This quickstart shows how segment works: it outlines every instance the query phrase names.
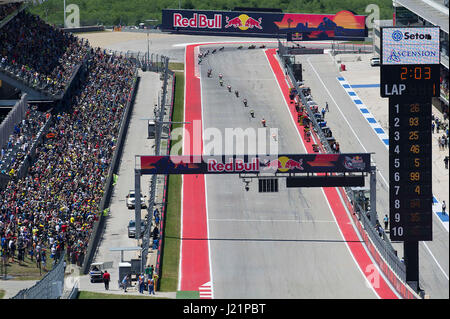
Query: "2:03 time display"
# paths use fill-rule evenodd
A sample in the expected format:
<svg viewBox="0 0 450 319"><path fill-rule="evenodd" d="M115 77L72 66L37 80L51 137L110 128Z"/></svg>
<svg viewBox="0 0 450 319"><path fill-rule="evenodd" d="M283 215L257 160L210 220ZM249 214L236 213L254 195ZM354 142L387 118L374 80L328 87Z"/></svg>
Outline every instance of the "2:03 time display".
<svg viewBox="0 0 450 319"><path fill-rule="evenodd" d="M414 65L400 64L402 65L382 65L380 73L381 75L380 88L381 96L386 97L395 96L395 95L431 97L440 95L440 67L438 64Z"/></svg>
<svg viewBox="0 0 450 319"><path fill-rule="evenodd" d="M416 80L430 80L432 75L432 68L429 66L402 66L400 69L400 79L403 80L413 79Z"/></svg>

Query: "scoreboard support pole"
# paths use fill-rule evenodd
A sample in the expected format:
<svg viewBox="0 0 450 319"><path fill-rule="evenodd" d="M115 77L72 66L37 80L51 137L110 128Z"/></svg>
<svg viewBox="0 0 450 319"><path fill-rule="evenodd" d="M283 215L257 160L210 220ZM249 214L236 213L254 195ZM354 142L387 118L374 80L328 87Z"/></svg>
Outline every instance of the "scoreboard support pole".
<svg viewBox="0 0 450 319"><path fill-rule="evenodd" d="M376 203L376 186L377 182L376 175L376 166L372 165L371 164L370 181L370 209L369 213L370 219L372 226L376 225L377 216Z"/></svg>
<svg viewBox="0 0 450 319"><path fill-rule="evenodd" d="M406 280L407 284L417 292L421 291L420 290L419 285L419 252L418 241L404 241L404 259L406 267Z"/></svg>

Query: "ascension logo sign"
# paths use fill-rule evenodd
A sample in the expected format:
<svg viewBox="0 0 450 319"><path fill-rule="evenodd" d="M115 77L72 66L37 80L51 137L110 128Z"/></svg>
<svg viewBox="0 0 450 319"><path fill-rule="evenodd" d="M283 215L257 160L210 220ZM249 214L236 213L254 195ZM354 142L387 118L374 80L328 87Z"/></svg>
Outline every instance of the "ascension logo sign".
<svg viewBox="0 0 450 319"><path fill-rule="evenodd" d="M396 50L392 50L390 55L387 59L388 62L401 62L401 60L399 56L395 51Z"/></svg>

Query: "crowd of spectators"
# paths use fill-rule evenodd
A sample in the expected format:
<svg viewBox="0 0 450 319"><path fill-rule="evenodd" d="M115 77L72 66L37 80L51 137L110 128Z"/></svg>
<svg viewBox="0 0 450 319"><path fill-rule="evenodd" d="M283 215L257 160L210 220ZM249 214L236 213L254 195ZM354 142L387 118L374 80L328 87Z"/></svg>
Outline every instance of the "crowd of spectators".
<svg viewBox="0 0 450 319"><path fill-rule="evenodd" d="M36 139L39 132L46 122L50 115L39 111L36 106L29 106L27 111L23 120L17 124L14 128L13 134L11 134L7 143L1 148L0 155L0 172L4 174L8 174L12 177L15 177L18 169L22 163Z"/></svg>
<svg viewBox="0 0 450 319"><path fill-rule="evenodd" d="M16 10L20 7L22 3L20 2L17 2L13 3L9 3L1 5L0 6L0 22L5 18Z"/></svg>
<svg viewBox="0 0 450 319"><path fill-rule="evenodd" d="M10 181L5 190L0 192L0 236L2 244L2 255L11 262L16 250L9 247L22 247L20 257L27 255L37 258L41 261L46 251L56 261L64 250L69 261L81 265L85 254L94 223L99 217L98 207L102 197L106 179L116 143L124 108L129 98L135 75L135 65L129 60L123 57L110 55L100 49L90 48L87 76L80 88L70 99L70 106L53 114L54 122L42 144L37 150L37 159L29 169L28 175L24 179Z"/></svg>
<svg viewBox="0 0 450 319"><path fill-rule="evenodd" d="M23 11L19 13L1 29L0 36L0 71L6 72L11 75L24 82L28 85L47 92L53 95L59 95L63 93L73 74L77 66L81 64L89 50L89 45L88 41L84 41L71 34L47 24L38 17Z"/></svg>

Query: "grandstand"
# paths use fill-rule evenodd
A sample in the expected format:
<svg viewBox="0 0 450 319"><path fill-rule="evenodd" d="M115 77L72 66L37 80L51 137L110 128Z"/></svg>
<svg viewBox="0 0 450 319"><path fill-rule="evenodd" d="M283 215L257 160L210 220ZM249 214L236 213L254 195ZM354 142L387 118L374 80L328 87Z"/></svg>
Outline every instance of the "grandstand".
<svg viewBox="0 0 450 319"><path fill-rule="evenodd" d="M94 224L99 216L98 208L102 197L123 116L123 110L128 101L137 74L135 62L123 56L111 54L99 48L91 47L88 42L53 26L47 24L38 17L26 12L26 2L0 0L0 85L11 90L0 89L0 101L9 100L1 105L11 103L11 95L4 92L14 92L14 105L0 120L0 233L2 257L16 253L9 249L9 242L13 242L21 256L40 256L46 251L56 251L55 258L65 252L69 261L82 265Z"/></svg>

